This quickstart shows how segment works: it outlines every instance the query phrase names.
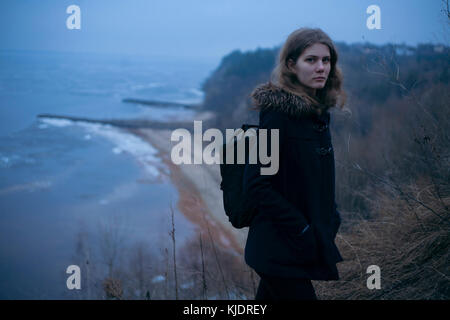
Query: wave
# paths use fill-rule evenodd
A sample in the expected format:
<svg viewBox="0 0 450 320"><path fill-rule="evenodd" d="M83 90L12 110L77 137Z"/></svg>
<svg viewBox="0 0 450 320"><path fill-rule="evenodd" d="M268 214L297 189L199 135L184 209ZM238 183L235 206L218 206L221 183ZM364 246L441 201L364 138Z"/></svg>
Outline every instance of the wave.
<svg viewBox="0 0 450 320"><path fill-rule="evenodd" d="M50 188L52 186L52 182L50 181L45 180L41 181L36 181L22 184L18 184L10 186L3 188L0 189L0 195L2 195L10 193L27 191L32 192L39 190L44 189Z"/></svg>
<svg viewBox="0 0 450 320"><path fill-rule="evenodd" d="M92 140L92 135L100 136L111 142L114 146L111 150L113 154L119 155L120 154L125 153L129 154L135 158L149 176L155 179L160 177L160 172L164 167L162 160L157 156L158 152L151 144L139 137L108 124L103 124L78 121L74 121L66 119L38 118L41 122L58 127L77 126L84 128L88 133L83 136L85 140Z"/></svg>
<svg viewBox="0 0 450 320"><path fill-rule="evenodd" d="M130 91L136 91L148 89L159 88L165 86L165 84L157 82L150 82L152 83L144 84L140 84L132 85L130 89L132 90Z"/></svg>
<svg viewBox="0 0 450 320"><path fill-rule="evenodd" d="M34 158L26 156L22 156L18 154L9 154L7 155L0 153L0 168L10 168L14 166L19 165L26 164L24 165L34 164L37 162Z"/></svg>

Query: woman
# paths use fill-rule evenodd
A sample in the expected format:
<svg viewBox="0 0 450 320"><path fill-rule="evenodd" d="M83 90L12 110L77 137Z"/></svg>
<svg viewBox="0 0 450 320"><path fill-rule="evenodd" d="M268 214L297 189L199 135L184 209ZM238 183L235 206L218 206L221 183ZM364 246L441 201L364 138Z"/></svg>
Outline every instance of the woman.
<svg viewBox="0 0 450 320"><path fill-rule="evenodd" d="M268 136L271 129L279 129L279 171L274 175L260 175L261 164L246 164L244 176L244 191L249 205L257 208L257 214L251 224L245 249L245 262L256 271L261 278L255 299L317 299L310 280L335 280L339 278L336 263L343 260L335 244L334 240L341 222L335 201L335 175L334 156L329 128L330 116L329 109L338 104L343 107L345 100L345 94L341 88L342 80L341 72L336 65L338 58L334 43L322 30L303 28L293 32L287 39L280 52L277 66L273 72L271 82L257 87L252 94L253 102L259 110L260 129L268 129ZM271 139L267 139L269 151Z"/></svg>

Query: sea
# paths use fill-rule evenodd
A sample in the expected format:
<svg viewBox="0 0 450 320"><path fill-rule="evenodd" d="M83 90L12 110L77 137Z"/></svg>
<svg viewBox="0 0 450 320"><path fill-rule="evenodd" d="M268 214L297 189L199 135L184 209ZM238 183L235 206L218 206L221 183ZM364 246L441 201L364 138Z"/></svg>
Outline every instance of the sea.
<svg viewBox="0 0 450 320"><path fill-rule="evenodd" d="M117 119L147 119L155 121L192 120L196 114L194 108L168 107L163 108L122 102L126 98L174 102L193 105L201 103L203 98L202 83L216 67L216 62L190 58L153 57L107 54L19 51L0 51L0 299L62 299L91 298L73 294L73 266L80 268L80 272L86 272L86 265L95 266L96 277L106 277L130 260L126 253L144 251L158 261L171 249L170 232L175 225L177 244L193 236L195 228L177 208L178 193L168 177L168 169L151 144L123 129L103 124L37 116L41 114L106 120ZM162 281L165 277L155 271L155 281Z"/></svg>

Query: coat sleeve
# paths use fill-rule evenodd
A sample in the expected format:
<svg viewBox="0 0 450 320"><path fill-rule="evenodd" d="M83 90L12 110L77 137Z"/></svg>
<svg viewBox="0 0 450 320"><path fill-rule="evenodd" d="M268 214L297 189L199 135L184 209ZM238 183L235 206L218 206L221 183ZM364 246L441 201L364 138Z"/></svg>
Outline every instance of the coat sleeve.
<svg viewBox="0 0 450 320"><path fill-rule="evenodd" d="M262 165L258 160L256 164L251 164L247 163L245 166L243 182L243 189L248 207L257 208L257 214L263 214L271 217L274 223L286 230L290 230L294 233L300 234L308 225L308 222L303 214L281 194L273 188L272 182L274 177L279 171L274 175L262 175L260 169L269 165ZM278 112L274 111L260 111L260 129L267 129L268 152L271 156L270 129L279 129L279 147L280 157L285 141L284 124L285 116ZM279 162L281 165L281 158Z"/></svg>

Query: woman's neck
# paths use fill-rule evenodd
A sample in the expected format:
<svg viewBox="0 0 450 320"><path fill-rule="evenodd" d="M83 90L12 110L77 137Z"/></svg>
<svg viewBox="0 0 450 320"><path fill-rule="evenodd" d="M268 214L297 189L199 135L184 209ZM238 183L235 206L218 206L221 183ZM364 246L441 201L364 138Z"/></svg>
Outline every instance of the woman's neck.
<svg viewBox="0 0 450 320"><path fill-rule="evenodd" d="M316 98L317 89L309 87L302 85L301 85L303 89L304 92L308 94L311 98Z"/></svg>

